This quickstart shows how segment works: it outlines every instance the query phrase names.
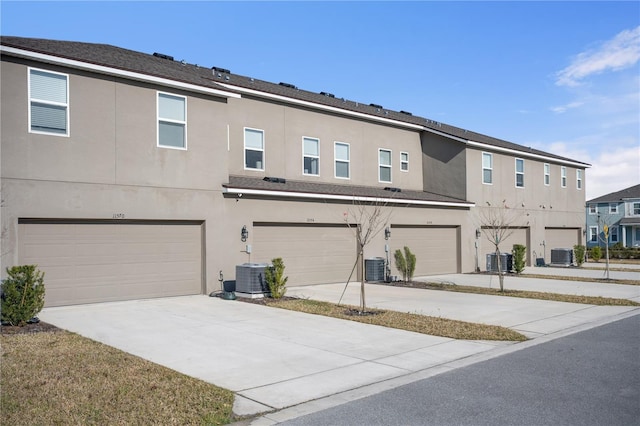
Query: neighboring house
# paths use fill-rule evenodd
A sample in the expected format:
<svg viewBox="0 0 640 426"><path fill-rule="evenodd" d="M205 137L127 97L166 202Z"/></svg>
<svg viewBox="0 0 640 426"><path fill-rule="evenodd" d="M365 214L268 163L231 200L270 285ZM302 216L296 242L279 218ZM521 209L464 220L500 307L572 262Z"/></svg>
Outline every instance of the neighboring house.
<svg viewBox="0 0 640 426"><path fill-rule="evenodd" d="M640 184L587 201L586 205L587 247L604 246L607 241L604 234L604 225L608 226L608 241L611 246L619 242L625 247L640 247Z"/></svg>
<svg viewBox="0 0 640 426"><path fill-rule="evenodd" d="M494 249L482 234L484 212L507 208L517 213L512 236L501 245L506 252L517 242L528 246L527 263L544 255L549 262L550 249L583 243L585 163L372 104L364 104L325 92L308 92L288 83L276 84L234 74L228 70L189 64L162 54L145 54L107 45L2 36L1 105L2 270L16 264L37 264L46 274L46 306L187 294L206 294L220 289L221 280L235 279L235 265L283 257L290 286L345 281L350 275L357 255L355 237L346 222L354 223L356 205L383 202L384 214L389 214L389 241L381 231L365 249L365 258L385 257L385 246L392 252L407 245L417 256L415 276L484 270L485 256Z"/></svg>

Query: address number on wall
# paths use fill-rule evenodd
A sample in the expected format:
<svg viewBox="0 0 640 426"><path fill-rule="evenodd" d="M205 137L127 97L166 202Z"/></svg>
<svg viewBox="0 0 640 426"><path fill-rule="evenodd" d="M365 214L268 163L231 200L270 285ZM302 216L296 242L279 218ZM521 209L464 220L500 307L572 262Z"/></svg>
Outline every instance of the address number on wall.
<svg viewBox="0 0 640 426"><path fill-rule="evenodd" d="M123 213L114 213L113 215L113 219L123 219L125 218L125 214Z"/></svg>

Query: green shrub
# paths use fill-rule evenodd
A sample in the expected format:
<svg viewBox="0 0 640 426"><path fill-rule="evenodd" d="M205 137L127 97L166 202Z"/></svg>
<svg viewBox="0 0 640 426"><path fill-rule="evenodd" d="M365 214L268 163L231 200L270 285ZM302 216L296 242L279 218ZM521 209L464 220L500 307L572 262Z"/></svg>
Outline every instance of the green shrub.
<svg viewBox="0 0 640 426"><path fill-rule="evenodd" d="M512 249L513 261L513 265L516 275L522 273L525 267L525 262L526 246L519 244L514 244Z"/></svg>
<svg viewBox="0 0 640 426"><path fill-rule="evenodd" d="M273 264L265 269L265 278L272 298L278 299L283 297L286 292L286 283L289 278L284 276L285 265L282 258L275 258L271 260Z"/></svg>
<svg viewBox="0 0 640 426"><path fill-rule="evenodd" d="M36 269L37 265L24 265L7 268L7 279L2 283L1 316L1 321L16 326L22 326L37 315L42 310L44 303L45 290L43 281L44 277L44 273Z"/></svg>
<svg viewBox="0 0 640 426"><path fill-rule="evenodd" d="M403 276L403 281L407 282L412 280L415 271L416 261L416 257L410 250L406 245L404 248L404 253L400 249L396 250L394 254L395 262L396 267Z"/></svg>
<svg viewBox="0 0 640 426"><path fill-rule="evenodd" d="M574 245L573 250L574 248L574 252L576 259L577 266L581 266L583 264L585 260L584 256L585 256L586 247L583 245Z"/></svg>
<svg viewBox="0 0 640 426"><path fill-rule="evenodd" d="M593 261L598 262L602 257L602 251L600 247L598 246L594 247L591 250L590 256Z"/></svg>

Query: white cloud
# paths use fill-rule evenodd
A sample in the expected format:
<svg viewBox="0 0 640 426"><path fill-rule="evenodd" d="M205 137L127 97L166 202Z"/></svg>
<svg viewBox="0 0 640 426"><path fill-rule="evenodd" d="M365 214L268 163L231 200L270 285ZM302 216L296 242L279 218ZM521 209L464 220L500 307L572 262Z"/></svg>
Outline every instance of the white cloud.
<svg viewBox="0 0 640 426"><path fill-rule="evenodd" d="M578 108L584 104L583 102L575 101L568 104L559 106L553 107L550 108L552 112L559 114L561 114L565 112L570 109Z"/></svg>
<svg viewBox="0 0 640 426"><path fill-rule="evenodd" d="M556 74L556 85L573 87L579 85L583 79L591 75L599 74L608 70L616 71L631 67L640 61L640 26L633 29L622 31L611 40L603 43L599 48L586 51L578 54L570 65Z"/></svg>

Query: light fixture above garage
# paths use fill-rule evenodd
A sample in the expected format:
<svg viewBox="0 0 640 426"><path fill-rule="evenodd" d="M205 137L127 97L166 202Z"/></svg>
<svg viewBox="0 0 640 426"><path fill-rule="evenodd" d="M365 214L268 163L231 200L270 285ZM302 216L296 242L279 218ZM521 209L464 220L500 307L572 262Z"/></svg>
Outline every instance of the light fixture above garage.
<svg viewBox="0 0 640 426"><path fill-rule="evenodd" d="M248 231L246 225L243 225L242 229L241 230L241 240L242 242L246 242L248 237Z"/></svg>

